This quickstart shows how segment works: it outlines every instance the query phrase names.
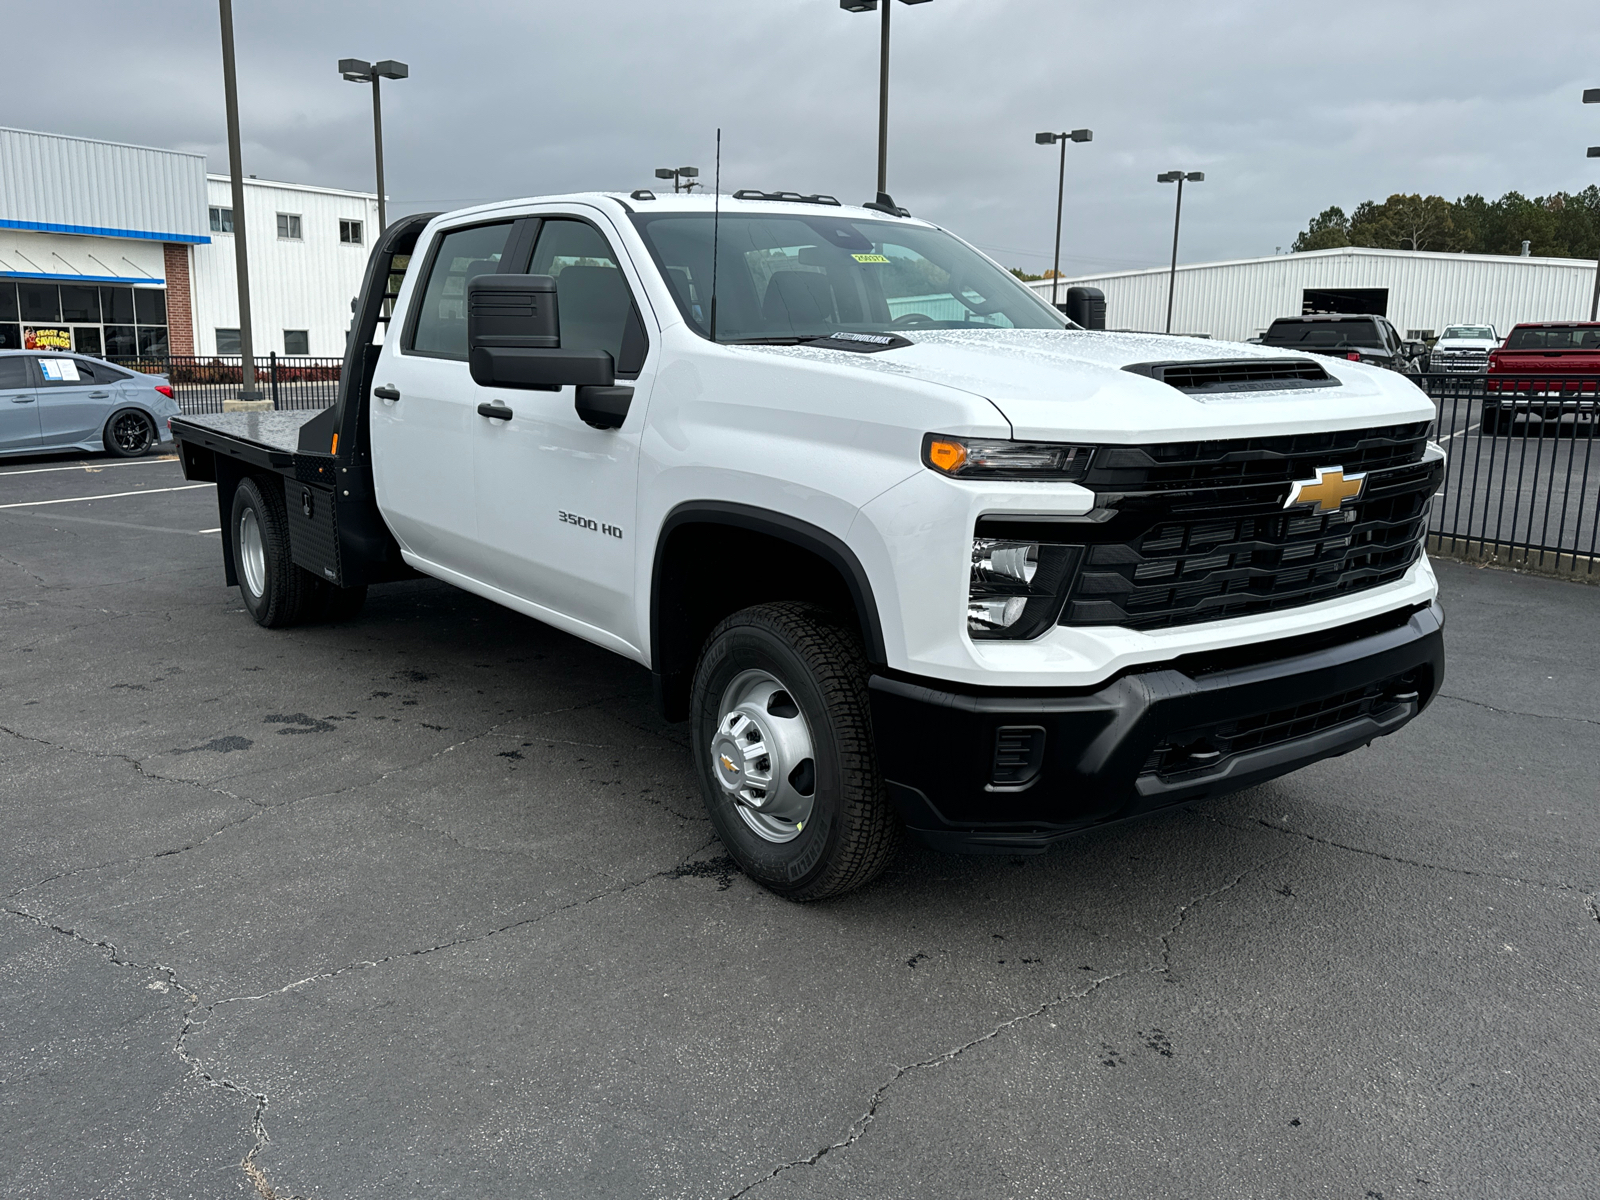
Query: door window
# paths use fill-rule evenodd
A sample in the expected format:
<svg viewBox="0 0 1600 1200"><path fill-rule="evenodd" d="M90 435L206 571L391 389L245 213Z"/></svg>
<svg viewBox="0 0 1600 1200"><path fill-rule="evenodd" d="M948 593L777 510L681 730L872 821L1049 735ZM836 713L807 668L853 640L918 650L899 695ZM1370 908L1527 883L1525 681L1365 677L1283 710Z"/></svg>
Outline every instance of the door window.
<svg viewBox="0 0 1600 1200"><path fill-rule="evenodd" d="M645 351L643 330L633 306L631 293L611 247L594 227L576 219L551 219L542 224L529 273L550 276L556 279L561 348L576 350L604 350L612 355L618 375L636 375L642 367Z"/></svg>
<svg viewBox="0 0 1600 1200"><path fill-rule="evenodd" d="M508 222L449 231L439 239L417 309L407 349L419 354L462 360L467 359L467 283L473 276L497 273L513 225Z"/></svg>
<svg viewBox="0 0 1600 1200"><path fill-rule="evenodd" d="M41 370L43 384L47 387L72 386L82 386L85 381L80 373L77 360L65 357L47 357L36 360Z"/></svg>
<svg viewBox="0 0 1600 1200"><path fill-rule="evenodd" d="M29 371L27 357L18 355L0 356L0 391L11 391L32 388L32 383Z"/></svg>

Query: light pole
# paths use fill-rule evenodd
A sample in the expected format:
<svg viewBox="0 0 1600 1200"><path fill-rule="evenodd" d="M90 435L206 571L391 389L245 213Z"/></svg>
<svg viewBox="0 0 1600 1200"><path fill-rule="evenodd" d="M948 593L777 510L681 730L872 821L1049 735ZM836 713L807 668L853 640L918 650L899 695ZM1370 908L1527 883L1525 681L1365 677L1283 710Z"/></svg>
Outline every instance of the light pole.
<svg viewBox="0 0 1600 1200"><path fill-rule="evenodd" d="M697 181L699 171L697 167L688 166L673 168L659 168L655 170L654 174L657 179L672 180L675 194L681 191L692 193L693 188L704 186Z"/></svg>
<svg viewBox="0 0 1600 1200"><path fill-rule="evenodd" d="M346 81L363 83L370 82L372 86L379 235L386 227L386 210L380 92L380 79L385 78L393 80L408 78L409 72L407 64L393 60L388 60L372 63L357 59L340 59L338 69Z"/></svg>
<svg viewBox="0 0 1600 1200"><path fill-rule="evenodd" d="M240 325L241 387L235 404L242 408L254 408L264 403L263 393L256 387L249 299L248 263L243 185L231 0L219 0L224 76L225 104L230 163L237 287ZM232 406L225 400L225 408Z"/></svg>
<svg viewBox="0 0 1600 1200"><path fill-rule="evenodd" d="M1597 262L1596 284L1591 305L1590 322L1600 319L1600 262ZM1600 88L1585 89L1582 98L1584 104L1600 103ZM1600 146L1588 147L1587 158L1600 158Z"/></svg>
<svg viewBox="0 0 1600 1200"><path fill-rule="evenodd" d="M1169 295L1165 331L1170 334L1172 327L1173 299L1175 288L1175 278L1183 187L1185 181L1194 182L1204 181L1205 177L1203 172L1192 172L1172 171L1159 174L1156 181L1164 183L1177 182L1177 195L1171 268L1169 279Z"/></svg>
<svg viewBox="0 0 1600 1200"><path fill-rule="evenodd" d="M1053 307L1057 304L1062 216L1064 199L1065 150L1068 142L1088 142L1092 140L1093 132L1087 128L1060 133L1044 132L1036 134L1036 144L1049 145L1059 142L1061 146L1060 159L1060 172L1058 184L1058 202L1055 237L1055 248L1052 274L1051 303Z"/></svg>
<svg viewBox="0 0 1600 1200"><path fill-rule="evenodd" d="M878 166L877 179L878 204L887 203L887 154L890 39L890 0L883 0L881 8ZM879 0L840 0L840 8L853 13L871 12L879 9ZM924 4L929 0L900 0L901 4Z"/></svg>

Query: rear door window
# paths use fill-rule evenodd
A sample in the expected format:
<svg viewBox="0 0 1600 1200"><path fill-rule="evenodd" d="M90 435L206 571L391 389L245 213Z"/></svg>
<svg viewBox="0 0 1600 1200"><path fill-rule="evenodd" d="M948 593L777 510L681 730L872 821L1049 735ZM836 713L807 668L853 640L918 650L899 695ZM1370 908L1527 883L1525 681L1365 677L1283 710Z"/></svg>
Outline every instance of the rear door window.
<svg viewBox="0 0 1600 1200"><path fill-rule="evenodd" d="M29 370L29 360L26 356L16 355L0 356L0 391L31 390L33 386L32 377Z"/></svg>
<svg viewBox="0 0 1600 1200"><path fill-rule="evenodd" d="M1265 340L1265 344L1322 349L1337 348L1343 346L1377 347L1387 345L1373 320L1286 322L1272 325Z"/></svg>
<svg viewBox="0 0 1600 1200"><path fill-rule="evenodd" d="M419 354L461 360L467 359L467 282L477 275L498 273L512 227L511 221L448 231L439 240L417 305L406 349Z"/></svg>
<svg viewBox="0 0 1600 1200"><path fill-rule="evenodd" d="M1552 351L1575 350L1600 350L1600 327L1580 328L1559 327L1555 328L1531 328L1514 330L1509 336L1505 348L1509 350L1535 350Z"/></svg>

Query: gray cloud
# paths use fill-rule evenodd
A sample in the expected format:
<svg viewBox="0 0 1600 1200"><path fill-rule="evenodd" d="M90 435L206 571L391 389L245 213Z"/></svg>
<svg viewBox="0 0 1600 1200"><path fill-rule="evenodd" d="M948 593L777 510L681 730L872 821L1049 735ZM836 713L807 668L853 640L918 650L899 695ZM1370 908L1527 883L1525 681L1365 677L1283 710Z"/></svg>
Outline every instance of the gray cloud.
<svg viewBox="0 0 1600 1200"><path fill-rule="evenodd" d="M1600 35L1588 3L1537 0L1512 8L1495 2L1283 4L1254 0L1096 5L1049 0L940 0L895 10L890 186L898 201L989 249L1003 262L1038 270L1048 264L1054 215L1055 151L1033 145L1036 129L1092 126L1096 141L1069 147L1065 267L1083 272L1162 263L1169 247L1172 193L1153 176L1174 166L1207 171L1207 181L1186 194L1183 257L1189 261L1273 253L1322 207L1405 190L1457 194L1576 190L1600 178L1584 147L1600 143L1600 109L1579 104L1582 87L1600 85ZM723 190L746 186L832 192L849 201L869 198L875 175L877 19L843 13L835 0L589 0L583 3L235 0L246 171L262 177L371 188L370 96L335 73L338 57L402 58L413 77L385 89L388 178L396 213L527 194L650 186L655 166L697 164L710 179L715 127L724 128ZM80 6L71 35L38 52L10 56L6 124L200 151L226 171L216 6L199 0L165 0L161 4Z"/></svg>

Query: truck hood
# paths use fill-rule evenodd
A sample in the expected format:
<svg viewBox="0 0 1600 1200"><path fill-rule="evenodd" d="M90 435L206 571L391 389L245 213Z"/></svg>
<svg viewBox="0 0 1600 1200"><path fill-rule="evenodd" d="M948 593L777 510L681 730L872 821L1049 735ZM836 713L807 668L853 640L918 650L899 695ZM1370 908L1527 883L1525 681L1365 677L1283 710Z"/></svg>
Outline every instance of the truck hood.
<svg viewBox="0 0 1600 1200"><path fill-rule="evenodd" d="M1462 339L1458 338L1446 339L1441 338L1434 344L1433 351L1474 350L1490 351L1499 347L1500 341L1489 339Z"/></svg>
<svg viewBox="0 0 1600 1200"><path fill-rule="evenodd" d="M1413 384L1396 373L1351 362L1247 344L1155 335L1073 330L994 330L906 330L914 345L879 353L862 354L804 346L759 348L764 352L906 377L971 393L989 400L1011 424L1014 438L1047 440L1092 439L1116 444L1345 429L1434 419L1433 403ZM1341 386L1212 395L1190 395L1157 380L1122 369L1136 363L1305 357L1320 364Z"/></svg>

